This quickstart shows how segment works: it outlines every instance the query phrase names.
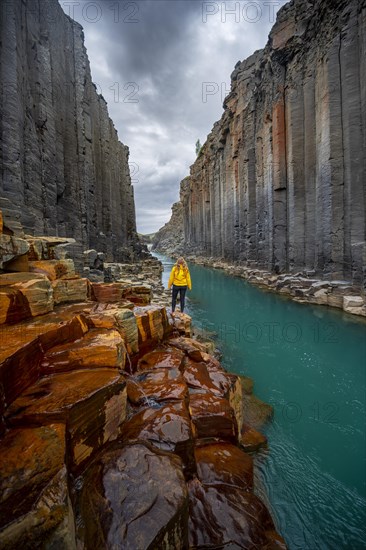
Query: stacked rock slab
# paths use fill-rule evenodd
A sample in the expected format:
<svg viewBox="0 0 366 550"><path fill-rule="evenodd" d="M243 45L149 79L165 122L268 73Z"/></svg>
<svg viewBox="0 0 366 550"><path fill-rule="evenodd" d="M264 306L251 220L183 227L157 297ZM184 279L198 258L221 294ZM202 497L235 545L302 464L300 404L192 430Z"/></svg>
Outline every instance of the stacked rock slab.
<svg viewBox="0 0 366 550"><path fill-rule="evenodd" d="M363 289L365 284L366 247L365 242L365 196L366 174L365 155L366 117L366 52L365 48L366 6L363 0L295 0L282 7L270 35L267 46L236 66L231 76L231 91L224 101L224 115L215 125L191 170L189 180L182 183L181 198L184 214L184 229L187 249L195 253L277 273L293 273L309 270L319 279L347 280Z"/></svg>
<svg viewBox="0 0 366 550"><path fill-rule="evenodd" d="M127 377L127 389L129 413L117 441L112 443L103 455L95 460L86 470L83 486L76 493L76 536L79 546L88 549L97 548L163 548L175 550L209 548L250 548L285 549L285 544L276 531L272 520L264 504L253 493L253 459L240 448L242 412L236 405L242 402L242 386L238 377L227 373L218 361L204 351L205 346L192 339L174 336L139 359L134 376ZM148 491L144 481L147 470L151 478Z"/></svg>
<svg viewBox="0 0 366 550"><path fill-rule="evenodd" d="M0 184L0 207L11 221L12 235L16 234L22 224L26 233L34 235L72 235L85 250L93 248L105 252L108 261L129 261L142 251L136 231L134 199L128 163L129 149L118 140L117 133L109 116L106 103L97 87L93 84L81 26L66 15L57 0L16 0L1 3L0 31L2 38L0 46L1 91L2 166Z"/></svg>
<svg viewBox="0 0 366 550"><path fill-rule="evenodd" d="M0 458L0 547L10 549L23 546L36 548L43 544L67 549L75 548L74 513L71 503L70 485L107 443L117 439L126 416L127 394L125 370L132 369L139 357L139 343L150 349L170 334L171 330L164 308L150 306L151 288L140 283L94 284L76 274L73 260L57 251L74 240L54 237L11 236L7 219L4 226L1 215L0 234L0 259L7 272L0 274Z"/></svg>
<svg viewBox="0 0 366 550"><path fill-rule="evenodd" d="M232 540L240 548L256 545L265 548L285 548L264 505L253 493L252 459L242 449L257 449L261 434L243 422L245 401L239 377L226 373L218 361L206 352L213 346L190 339L190 316L178 313L173 319L161 305L151 305L152 289L139 281L93 282L76 275L72 259L57 257L58 238L19 238L27 245L13 251L13 260L25 255L27 270L0 274L0 488L0 548L11 550L46 547L70 550L95 548L172 549L232 547ZM152 272L161 266L148 263L146 269Z"/></svg>

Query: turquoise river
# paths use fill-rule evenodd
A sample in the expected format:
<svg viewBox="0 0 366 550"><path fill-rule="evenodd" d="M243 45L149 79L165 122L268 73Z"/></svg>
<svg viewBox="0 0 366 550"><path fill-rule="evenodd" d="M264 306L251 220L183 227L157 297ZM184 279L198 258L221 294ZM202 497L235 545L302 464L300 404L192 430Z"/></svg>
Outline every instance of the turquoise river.
<svg viewBox="0 0 366 550"><path fill-rule="evenodd" d="M229 371L254 378L256 396L274 406L274 419L264 430L269 440L269 449L256 455L255 466L257 492L270 509L278 530L283 535L290 550L360 550L366 548L366 441L365 437L366 347L366 322L340 311L320 306L302 305L280 296L258 289L241 279L232 277L221 271L190 264L193 288L188 294L187 312L191 315L195 326L215 332L217 345L223 354L222 362ZM166 286L173 260L158 253L154 253L164 264L163 282Z"/></svg>

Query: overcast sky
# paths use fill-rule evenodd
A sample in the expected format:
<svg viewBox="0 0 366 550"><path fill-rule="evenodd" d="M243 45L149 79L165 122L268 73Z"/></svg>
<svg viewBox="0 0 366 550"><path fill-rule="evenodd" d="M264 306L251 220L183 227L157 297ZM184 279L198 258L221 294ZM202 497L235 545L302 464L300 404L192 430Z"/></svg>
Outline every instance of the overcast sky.
<svg viewBox="0 0 366 550"><path fill-rule="evenodd" d="M284 0L225 2L209 2L197 0L96 0L58 0L65 11L83 26L93 80L108 103L109 114L114 122L120 140L130 148L130 167L134 187L138 232L143 233L155 232L169 220L172 204L179 199L179 183L188 174L190 166L195 161L195 143L198 138L203 144L215 121L221 117L223 99L230 89L230 75L237 61L241 61L265 45L277 11L284 4Z"/></svg>

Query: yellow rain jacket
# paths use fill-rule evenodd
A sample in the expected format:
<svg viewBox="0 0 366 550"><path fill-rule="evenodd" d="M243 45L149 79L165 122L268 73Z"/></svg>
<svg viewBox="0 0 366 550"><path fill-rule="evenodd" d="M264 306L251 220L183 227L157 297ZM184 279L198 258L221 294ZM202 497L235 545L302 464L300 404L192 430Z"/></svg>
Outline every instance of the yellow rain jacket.
<svg viewBox="0 0 366 550"><path fill-rule="evenodd" d="M179 286L187 286L190 291L192 287L190 274L188 268L184 269L183 267L173 266L170 276L168 284L168 289L170 289L172 285Z"/></svg>

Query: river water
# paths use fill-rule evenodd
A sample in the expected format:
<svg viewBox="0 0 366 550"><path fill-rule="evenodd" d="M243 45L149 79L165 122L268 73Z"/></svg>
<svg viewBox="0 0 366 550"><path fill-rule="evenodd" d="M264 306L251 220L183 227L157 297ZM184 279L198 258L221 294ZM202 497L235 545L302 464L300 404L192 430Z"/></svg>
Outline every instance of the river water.
<svg viewBox="0 0 366 550"><path fill-rule="evenodd" d="M365 431L366 409L366 324L364 320L321 306L301 305L278 295L260 290L241 279L232 277L221 271L190 264L193 288L188 294L186 312L191 315L196 326L215 332L217 345L223 353L222 363L229 371L254 378L256 396L274 406L274 419L262 430L269 438L269 450L258 453L255 462L256 491L270 509L278 530L286 540L289 550L360 550L366 548L366 444ZM163 283L166 287L173 260L154 252L164 265Z"/></svg>

